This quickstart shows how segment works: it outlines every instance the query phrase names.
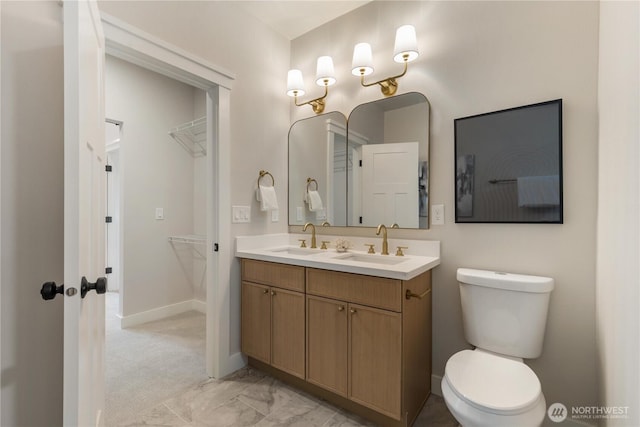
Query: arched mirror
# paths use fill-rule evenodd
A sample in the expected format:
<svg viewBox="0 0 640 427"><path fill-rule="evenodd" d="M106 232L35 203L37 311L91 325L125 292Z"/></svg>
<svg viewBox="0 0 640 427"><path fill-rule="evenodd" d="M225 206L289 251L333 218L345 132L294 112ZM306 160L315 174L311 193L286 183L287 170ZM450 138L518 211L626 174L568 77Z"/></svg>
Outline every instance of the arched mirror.
<svg viewBox="0 0 640 427"><path fill-rule="evenodd" d="M308 222L319 225L326 223L335 226L346 226L346 175L348 167L346 155L346 118L342 113L331 112L295 122L289 130L289 225L302 225Z"/></svg>
<svg viewBox="0 0 640 427"><path fill-rule="evenodd" d="M333 112L294 122L289 132L289 225L304 225L307 221L317 225L373 227L383 223L390 228L396 224L398 228L428 229L429 149L429 105L425 96L418 93L408 93L357 106L351 113L348 122L342 113Z"/></svg>
<svg viewBox="0 0 640 427"><path fill-rule="evenodd" d="M352 226L374 227L382 223L389 227L421 229L428 229L429 149L429 104L425 96L419 93L408 93L357 106L351 113L348 120L348 134L347 155L353 165L349 170L347 176L347 225Z"/></svg>

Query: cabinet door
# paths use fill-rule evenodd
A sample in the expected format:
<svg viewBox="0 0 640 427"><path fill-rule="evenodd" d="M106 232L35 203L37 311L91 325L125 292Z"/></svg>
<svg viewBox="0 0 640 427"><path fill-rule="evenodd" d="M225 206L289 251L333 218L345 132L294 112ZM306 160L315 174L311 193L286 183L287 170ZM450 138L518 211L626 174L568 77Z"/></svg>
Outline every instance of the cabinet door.
<svg viewBox="0 0 640 427"><path fill-rule="evenodd" d="M401 369L402 321L401 314L393 312L353 304L349 304L349 399L396 419L401 420Z"/></svg>
<svg viewBox="0 0 640 427"><path fill-rule="evenodd" d="M271 312L272 316L271 343L271 362L272 366L304 379L305 373L305 301L304 294L271 287Z"/></svg>
<svg viewBox="0 0 640 427"><path fill-rule="evenodd" d="M271 298L268 287L246 282L242 282L241 301L241 340L242 352L266 363L270 363L271 343Z"/></svg>
<svg viewBox="0 0 640 427"><path fill-rule="evenodd" d="M307 381L343 396L347 397L347 370L348 350L347 304L339 301L319 297L307 296Z"/></svg>

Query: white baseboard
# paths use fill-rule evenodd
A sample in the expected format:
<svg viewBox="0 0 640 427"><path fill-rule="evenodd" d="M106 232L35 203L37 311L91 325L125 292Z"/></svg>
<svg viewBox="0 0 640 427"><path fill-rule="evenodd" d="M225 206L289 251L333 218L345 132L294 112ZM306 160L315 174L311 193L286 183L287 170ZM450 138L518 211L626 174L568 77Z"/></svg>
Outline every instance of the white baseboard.
<svg viewBox="0 0 640 427"><path fill-rule="evenodd" d="M242 352L238 352L229 356L229 357L225 364L225 373L221 376L226 376L242 368L247 365L247 359Z"/></svg>
<svg viewBox="0 0 640 427"><path fill-rule="evenodd" d="M190 301L192 302L192 309L201 313L206 314L207 310L206 301L202 301L194 299L194 300Z"/></svg>
<svg viewBox="0 0 640 427"><path fill-rule="evenodd" d="M206 313L206 303L195 299L181 302L130 315L120 317L121 328L123 329L166 318L186 312L194 310L199 312Z"/></svg>

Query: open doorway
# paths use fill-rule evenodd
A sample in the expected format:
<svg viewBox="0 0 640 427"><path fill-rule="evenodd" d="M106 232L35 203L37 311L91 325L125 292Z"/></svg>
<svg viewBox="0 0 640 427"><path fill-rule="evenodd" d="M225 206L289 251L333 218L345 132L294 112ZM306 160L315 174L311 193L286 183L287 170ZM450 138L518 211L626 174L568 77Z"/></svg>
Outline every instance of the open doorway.
<svg viewBox="0 0 640 427"><path fill-rule="evenodd" d="M231 94L235 79L234 73L202 59L102 12L101 17L104 29L107 54L122 59L196 87L206 92L206 174L206 282L207 295L206 332L206 367L209 377L220 378L245 366L245 358L230 338L234 333L232 319L232 266L234 261L232 232L228 226L231 222L231 196L228 184L231 176Z"/></svg>
<svg viewBox="0 0 640 427"><path fill-rule="evenodd" d="M106 215L108 292L105 299L106 327L106 400L105 417L109 425L118 425L143 409L154 406L184 389L208 378L205 362L206 264L206 108L204 91L120 59L107 56L105 79L107 158L107 211Z"/></svg>

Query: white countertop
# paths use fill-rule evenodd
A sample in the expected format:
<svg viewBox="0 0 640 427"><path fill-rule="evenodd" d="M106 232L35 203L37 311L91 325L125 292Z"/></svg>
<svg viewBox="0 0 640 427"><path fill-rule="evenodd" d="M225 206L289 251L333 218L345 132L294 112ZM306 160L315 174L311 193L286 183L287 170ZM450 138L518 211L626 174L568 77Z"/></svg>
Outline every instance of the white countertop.
<svg viewBox="0 0 640 427"><path fill-rule="evenodd" d="M236 238L236 249L235 253L237 257L345 272L404 280L408 280L435 267L440 264L440 241L396 239L388 239L390 255L368 254L364 251L350 249L346 252L337 252L333 243L339 238L349 240L352 244L352 248L364 248L367 243L375 243L377 252L380 251L382 239L378 238L347 237L322 235L317 236L318 248L323 240L331 242L327 250L300 248L298 239L306 239L309 247L310 234L273 234L254 236L240 236ZM404 250L405 256L399 257L394 255L397 246L404 246L409 248Z"/></svg>

